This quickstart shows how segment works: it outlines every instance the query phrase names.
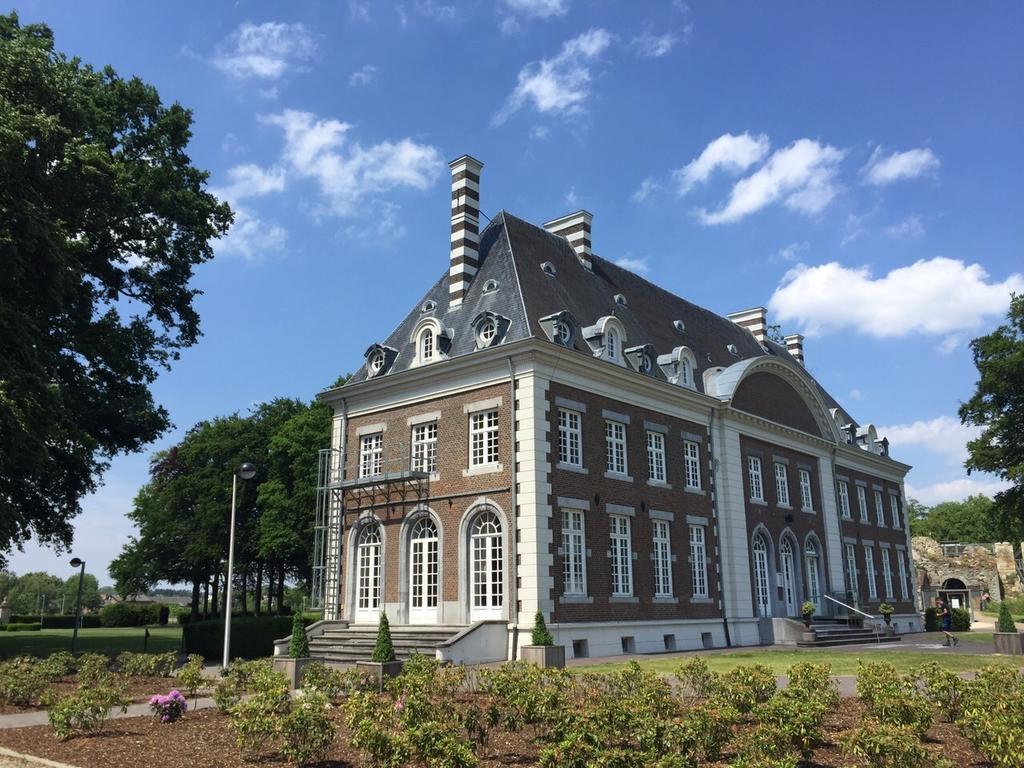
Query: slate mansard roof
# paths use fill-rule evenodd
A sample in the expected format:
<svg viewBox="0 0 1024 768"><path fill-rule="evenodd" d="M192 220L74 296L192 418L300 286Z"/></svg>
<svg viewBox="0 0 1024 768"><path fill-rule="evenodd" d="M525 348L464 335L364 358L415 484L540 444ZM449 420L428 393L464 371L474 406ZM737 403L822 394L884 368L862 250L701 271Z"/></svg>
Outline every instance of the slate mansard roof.
<svg viewBox="0 0 1024 768"><path fill-rule="evenodd" d="M762 347L749 331L728 319L688 301L597 255L591 255L591 269L586 269L567 240L500 210L480 235L480 266L461 305L449 306L449 276L447 270L393 332L378 343L394 351L386 376L413 368L416 354L414 332L425 318L435 318L443 329L451 329L451 345L446 355L449 359L477 351L477 340L470 324L483 312L492 312L509 320L501 344L532 338L549 339L540 323L541 318L563 311L571 313L581 328L613 315L624 327L627 347L651 344L659 356L685 345L696 357L695 390L704 392L703 372L710 368L726 368L744 359L770 355L791 361L787 348L769 341ZM578 329L572 345L580 354L594 355ZM826 406L846 411L818 384L817 388ZM367 380L368 375L365 364L349 379L349 385ZM541 269L544 262L554 266L554 276ZM655 366L654 377L665 380L665 375ZM497 281L497 290L485 291L491 281ZM625 297L625 305L616 301L616 296ZM682 330L676 327L675 321L682 321Z"/></svg>

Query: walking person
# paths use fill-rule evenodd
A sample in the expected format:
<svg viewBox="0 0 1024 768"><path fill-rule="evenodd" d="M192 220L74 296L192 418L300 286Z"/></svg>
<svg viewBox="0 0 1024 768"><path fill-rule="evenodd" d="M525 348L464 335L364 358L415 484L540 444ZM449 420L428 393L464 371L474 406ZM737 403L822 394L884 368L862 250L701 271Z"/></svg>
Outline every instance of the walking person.
<svg viewBox="0 0 1024 768"><path fill-rule="evenodd" d="M952 614L947 600L940 600L941 622L941 629L946 637L945 646L957 646L959 641L957 637L951 633L952 625Z"/></svg>

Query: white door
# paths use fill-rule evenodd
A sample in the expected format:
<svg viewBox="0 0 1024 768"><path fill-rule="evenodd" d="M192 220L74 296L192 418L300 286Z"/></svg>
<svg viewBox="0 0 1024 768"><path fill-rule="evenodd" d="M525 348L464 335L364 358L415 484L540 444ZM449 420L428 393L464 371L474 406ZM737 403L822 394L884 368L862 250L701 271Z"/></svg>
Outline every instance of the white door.
<svg viewBox="0 0 1024 768"><path fill-rule="evenodd" d="M789 538L784 538L780 546L780 558L783 577L783 584L786 607L786 615L792 617L797 615L797 601L795 577L795 567L792 547Z"/></svg>
<svg viewBox="0 0 1024 768"><path fill-rule="evenodd" d="M365 527L359 534L356 551L356 596L354 617L355 623L378 623L381 611L381 538L379 527L375 524Z"/></svg>
<svg viewBox="0 0 1024 768"><path fill-rule="evenodd" d="M808 541L805 550L805 568L807 575L808 599L812 601L815 605L816 613L820 613L822 609L822 600L820 590L819 569L819 557L817 548L813 541Z"/></svg>
<svg viewBox="0 0 1024 768"><path fill-rule="evenodd" d="M768 548L763 536L759 534L754 537L753 546L755 582L755 599L758 609L759 615L763 617L770 617L772 614L770 592Z"/></svg>
<svg viewBox="0 0 1024 768"><path fill-rule="evenodd" d="M437 528L431 518L422 518L413 525L410 540L409 556L410 590L409 622L416 624L432 624L438 622L439 580L439 540Z"/></svg>
<svg viewBox="0 0 1024 768"><path fill-rule="evenodd" d="M489 511L481 514L474 520L470 530L470 561L472 590L471 601L471 621L502 618L503 608L503 551L501 522L494 513Z"/></svg>

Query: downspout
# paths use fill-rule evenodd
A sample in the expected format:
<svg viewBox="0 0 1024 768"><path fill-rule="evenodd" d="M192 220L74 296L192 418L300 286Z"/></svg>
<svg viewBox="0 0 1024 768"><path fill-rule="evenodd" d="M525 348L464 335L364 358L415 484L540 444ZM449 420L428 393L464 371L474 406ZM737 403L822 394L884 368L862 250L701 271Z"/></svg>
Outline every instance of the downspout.
<svg viewBox="0 0 1024 768"><path fill-rule="evenodd" d="M512 575L510 583L510 615L513 625L511 656L513 661L517 656L519 614L518 607L518 573L517 534L518 526L516 482L517 473L516 446L516 422L517 416L515 366L511 356L507 357L510 379L510 412L511 427L510 431L511 447L510 515L512 523L509 539L510 560Z"/></svg>
<svg viewBox="0 0 1024 768"><path fill-rule="evenodd" d="M342 618L344 600L343 579L344 575L343 566L344 552L345 518L344 495L342 494L338 506L339 521L338 530L338 538L335 546L336 564L338 575L337 583L338 593L335 597L335 619L338 620ZM338 483L344 480L347 449L347 399L341 398L341 425L339 466L337 476Z"/></svg>
<svg viewBox="0 0 1024 768"><path fill-rule="evenodd" d="M730 631L726 611L725 579L723 574L721 561L722 543L720 535L719 512L717 486L717 469L714 447L713 426L717 408L713 408L709 414L708 431L709 451L712 461L712 470L711 495L715 535L715 539L719 554L717 559L718 567L719 596L724 635L727 647L732 647Z"/></svg>

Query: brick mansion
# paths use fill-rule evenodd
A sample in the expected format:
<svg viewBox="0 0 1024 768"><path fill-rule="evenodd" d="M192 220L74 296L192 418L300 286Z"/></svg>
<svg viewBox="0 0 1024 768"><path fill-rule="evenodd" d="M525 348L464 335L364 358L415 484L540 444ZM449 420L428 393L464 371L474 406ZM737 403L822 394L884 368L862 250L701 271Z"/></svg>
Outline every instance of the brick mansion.
<svg viewBox="0 0 1024 768"><path fill-rule="evenodd" d="M479 207L482 162L464 155L451 163L451 249L442 275L393 332L367 327L365 362L346 384L320 394L334 411L332 447L322 455L314 588L326 619L310 633L323 644L374 628L385 611L394 631L420 632L442 658L465 662L516 658L539 610L568 657L765 644L787 637L808 600L822 617L845 616L852 608L877 616L880 603L889 602L898 631L919 630L903 483L909 466L894 460L872 425L859 423L806 371L802 336L774 337L761 307L721 316L682 299L592 252L591 215L583 210L537 226L501 210L481 229Z"/></svg>

